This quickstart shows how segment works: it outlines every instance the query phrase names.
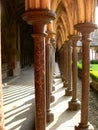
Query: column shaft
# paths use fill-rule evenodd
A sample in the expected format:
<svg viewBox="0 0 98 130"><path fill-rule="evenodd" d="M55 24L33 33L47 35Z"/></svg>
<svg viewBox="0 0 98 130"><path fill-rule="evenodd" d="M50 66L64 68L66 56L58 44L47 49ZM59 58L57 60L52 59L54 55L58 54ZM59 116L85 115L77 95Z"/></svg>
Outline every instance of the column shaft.
<svg viewBox="0 0 98 130"><path fill-rule="evenodd" d="M77 54L76 41L73 41L73 46L72 59L72 83L73 89L72 96L72 100L75 101L77 97Z"/></svg>
<svg viewBox="0 0 98 130"><path fill-rule="evenodd" d="M45 130L46 124L46 106L45 108L46 104L46 86L45 81L46 83L45 76L45 38L43 34L42 35L40 34L36 34L32 36L34 36L34 61L35 77L35 93L36 109L36 130ZM38 26L34 26L34 31L35 33L38 29L39 31L44 29L44 26L40 25L41 26L36 25Z"/></svg>
<svg viewBox="0 0 98 130"><path fill-rule="evenodd" d="M53 96L52 91L56 90L55 89L53 85L53 48L52 43L50 43L49 50L49 55L50 59L49 63L50 67L50 101L51 103L55 101L55 97Z"/></svg>
<svg viewBox="0 0 98 130"><path fill-rule="evenodd" d="M95 28L96 30L97 26L95 24L89 23L82 23L78 24L74 26L76 30L77 28L77 30L82 33L82 94L81 109L81 121L78 127L77 125L75 128L75 130L94 130L94 128L88 123L88 119L89 105L89 84L90 86L89 81L89 67L90 63L89 62L90 59L89 56L90 58L89 53L89 47L90 45L89 34L94 31Z"/></svg>
<svg viewBox="0 0 98 130"><path fill-rule="evenodd" d="M55 15L52 11L48 10L42 10L38 9L40 10L32 10L26 11L23 15L23 19L29 23L29 24L33 25L33 30L34 34L32 35L34 38L34 63L35 79L35 93L36 109L36 122L35 120L36 124L36 130L45 130L46 128L46 77L45 79L46 74L45 59L45 35L46 37L45 30L45 24L49 23L51 20L55 19Z"/></svg>
<svg viewBox="0 0 98 130"><path fill-rule="evenodd" d="M71 41L69 40L68 44L67 42L68 46L68 86L66 92L66 96L71 96L72 94L72 83L71 79L72 79L71 75L72 71L71 65L72 61L71 50Z"/></svg>
<svg viewBox="0 0 98 130"><path fill-rule="evenodd" d="M80 109L80 103L77 99L77 50L76 43L77 45L78 36L74 36L73 34L72 39L72 98L70 102L69 103L69 110L76 110Z"/></svg>
<svg viewBox="0 0 98 130"><path fill-rule="evenodd" d="M51 73L51 61L52 63L51 59L52 61L50 54L51 56L50 52L50 48L51 50L50 44L46 44L46 116L47 122L52 122L54 118L53 113L51 113L50 106L50 104L52 96L52 85L51 82L52 84L51 78L52 80Z"/></svg>
<svg viewBox="0 0 98 130"><path fill-rule="evenodd" d="M87 40L82 40L82 99L81 114L82 114L81 119L81 124L85 125L84 126L88 125L88 112L89 98L89 63L90 65L89 60L89 45L90 47L89 43L90 41L86 39ZM84 37L86 36L82 36L82 39L86 38Z"/></svg>
<svg viewBox="0 0 98 130"><path fill-rule="evenodd" d="M66 89L68 86L68 47L66 42L63 44L65 44L64 51L64 75L65 79L64 86ZM66 90L65 89L65 91L66 91Z"/></svg>

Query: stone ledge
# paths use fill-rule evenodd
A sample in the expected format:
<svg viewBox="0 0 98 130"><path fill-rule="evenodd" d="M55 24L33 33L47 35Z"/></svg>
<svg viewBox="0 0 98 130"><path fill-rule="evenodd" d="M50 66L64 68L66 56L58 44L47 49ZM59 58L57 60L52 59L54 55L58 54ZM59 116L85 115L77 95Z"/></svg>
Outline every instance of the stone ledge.
<svg viewBox="0 0 98 130"><path fill-rule="evenodd" d="M92 86L97 92L98 90L98 82L93 79L92 78L92 82L90 84L91 88Z"/></svg>

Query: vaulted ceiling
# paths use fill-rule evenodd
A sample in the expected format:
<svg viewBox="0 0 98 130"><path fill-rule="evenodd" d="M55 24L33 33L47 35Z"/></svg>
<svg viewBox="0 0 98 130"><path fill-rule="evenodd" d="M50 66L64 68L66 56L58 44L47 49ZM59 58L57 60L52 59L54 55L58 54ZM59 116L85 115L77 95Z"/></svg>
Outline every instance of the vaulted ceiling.
<svg viewBox="0 0 98 130"><path fill-rule="evenodd" d="M8 26L11 26L15 20L19 20L21 16L21 15L24 11L24 0L19 1L15 0L2 0L1 3L1 12L3 20L2 24L4 24ZM5 17L7 18L4 18Z"/></svg>
<svg viewBox="0 0 98 130"><path fill-rule="evenodd" d="M55 21L53 23L54 30L56 34L56 38L59 45L60 43L59 48L60 48L64 42L64 41L68 39L68 35L76 33L76 31L74 29L74 25L78 23L88 22L92 22L95 23L95 8L97 4L97 0L50 0L51 4L51 9L55 12L57 16ZM13 22L13 20L21 21L21 15L24 11L24 0L2 0L2 7L3 5L2 13L4 17L6 13L6 20L2 22L6 23L7 27L9 25L10 27Z"/></svg>
<svg viewBox="0 0 98 130"><path fill-rule="evenodd" d="M76 31L74 29L74 25L78 23L90 22L95 23L95 8L97 4L97 0L53 0L53 1L51 0L51 6L52 10L54 10L56 12L57 16L56 20L54 22L54 28L56 33L57 41L59 45L59 49L61 47L64 42L64 41L68 39L68 35L76 33Z"/></svg>

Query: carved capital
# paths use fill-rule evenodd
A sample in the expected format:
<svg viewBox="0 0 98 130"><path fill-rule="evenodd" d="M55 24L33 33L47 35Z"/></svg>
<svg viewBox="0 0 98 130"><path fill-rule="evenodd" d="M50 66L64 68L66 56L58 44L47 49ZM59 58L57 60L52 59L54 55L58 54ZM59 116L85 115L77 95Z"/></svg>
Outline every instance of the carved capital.
<svg viewBox="0 0 98 130"><path fill-rule="evenodd" d="M55 19L56 16L54 12L50 10L40 9L33 10L35 9L27 11L22 15L22 16L25 21L27 21L28 24L33 25L33 30L34 34L31 36L36 37L45 37L46 36L45 29L44 28L45 24L49 23L50 21Z"/></svg>
<svg viewBox="0 0 98 130"><path fill-rule="evenodd" d="M89 37L89 34L94 31L94 30L98 28L96 24L90 23L78 23L80 24L76 24L74 27L76 30L82 33L82 41L81 39L82 43L83 44L89 44L91 40Z"/></svg>
<svg viewBox="0 0 98 130"><path fill-rule="evenodd" d="M28 24L32 25L41 24L46 24L50 22L50 21L55 19L56 17L55 13L53 11L44 9L31 9L33 10L26 11L22 16L24 20L28 22Z"/></svg>
<svg viewBox="0 0 98 130"><path fill-rule="evenodd" d="M83 34L89 34L94 31L94 30L98 28L98 26L96 24L90 23L80 23L75 25L74 26L74 27L77 31L82 33Z"/></svg>
<svg viewBox="0 0 98 130"><path fill-rule="evenodd" d="M77 41L82 39L81 38L79 35L72 35L72 46L75 47L77 46Z"/></svg>

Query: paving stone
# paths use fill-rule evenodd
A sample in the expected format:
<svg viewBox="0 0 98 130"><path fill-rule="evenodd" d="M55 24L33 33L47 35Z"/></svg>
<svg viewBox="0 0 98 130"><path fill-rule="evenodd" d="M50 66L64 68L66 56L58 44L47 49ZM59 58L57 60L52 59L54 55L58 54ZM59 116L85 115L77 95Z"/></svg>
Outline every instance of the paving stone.
<svg viewBox="0 0 98 130"><path fill-rule="evenodd" d="M31 68L27 68L23 70L21 75L15 80L8 82L6 87L3 88L4 107L5 125L7 130L34 130L33 126L34 126L35 104L34 98L34 71L32 66ZM51 104L52 110L53 113L54 111L55 121L47 126L47 130L65 130L63 129L70 130L74 130L75 123L79 123L79 118L80 112L76 113L72 113L70 114L67 110L68 105L68 101L70 101L71 97L66 97L64 96L65 92L65 88L60 88L62 87L62 83L61 82L55 86L58 87L54 93L55 96L56 94L56 100L55 102ZM94 130L98 130L98 92L97 92L92 88L90 88L89 114L89 122L94 126ZM78 79L78 91L77 96L78 94L78 98L81 102L81 81L82 80ZM56 74L56 71L58 76L59 71L57 66L55 72ZM71 122L74 122L74 124L69 123ZM61 111L63 114L60 115ZM56 117L56 116L61 116L57 118ZM76 122L76 117L78 121ZM58 90L59 88L59 92ZM61 110L62 108L62 112ZM70 118L71 116L71 120Z"/></svg>

